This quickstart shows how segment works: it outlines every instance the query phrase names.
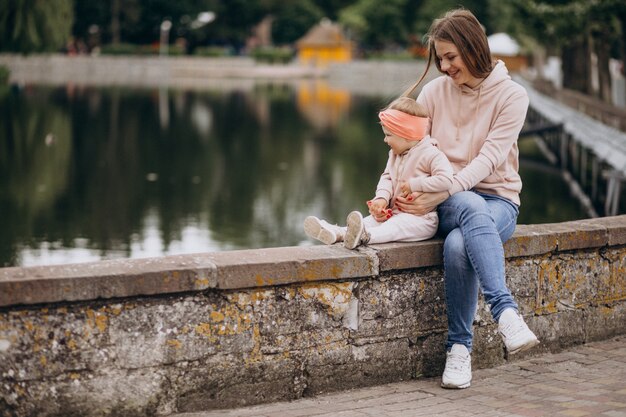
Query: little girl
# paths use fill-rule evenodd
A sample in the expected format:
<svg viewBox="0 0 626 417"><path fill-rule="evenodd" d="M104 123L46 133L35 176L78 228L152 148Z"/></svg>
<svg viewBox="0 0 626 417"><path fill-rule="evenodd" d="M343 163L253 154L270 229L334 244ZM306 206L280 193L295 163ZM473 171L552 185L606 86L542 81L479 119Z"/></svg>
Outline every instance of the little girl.
<svg viewBox="0 0 626 417"><path fill-rule="evenodd" d="M414 100L408 97L400 97L392 102L387 108L378 114L385 136L384 140L391 149L385 170L379 180L374 198L367 202L370 215L364 218L360 212L354 211L347 216L347 227L336 226L313 216L307 217L304 222L305 234L326 244L343 241L346 248L353 249L362 244L373 244L391 242L409 242L429 239L437 232L438 218L436 210L421 216L401 212L395 206L396 196L410 197L411 192L432 192L447 191L452 185L453 169L445 155L438 149L436 141L426 134L429 121L423 108Z"/></svg>

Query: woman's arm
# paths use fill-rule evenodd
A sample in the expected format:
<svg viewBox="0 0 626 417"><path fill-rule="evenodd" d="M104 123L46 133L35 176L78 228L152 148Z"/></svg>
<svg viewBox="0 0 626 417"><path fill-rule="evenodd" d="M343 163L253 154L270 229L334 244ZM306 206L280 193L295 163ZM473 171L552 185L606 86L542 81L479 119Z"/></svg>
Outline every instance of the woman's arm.
<svg viewBox="0 0 626 417"><path fill-rule="evenodd" d="M420 176L409 179L410 188L411 192L433 192L448 191L451 187L453 183L453 169L445 154L433 146L433 148L429 150L430 154L428 160L428 166L427 170L431 174L428 176Z"/></svg>

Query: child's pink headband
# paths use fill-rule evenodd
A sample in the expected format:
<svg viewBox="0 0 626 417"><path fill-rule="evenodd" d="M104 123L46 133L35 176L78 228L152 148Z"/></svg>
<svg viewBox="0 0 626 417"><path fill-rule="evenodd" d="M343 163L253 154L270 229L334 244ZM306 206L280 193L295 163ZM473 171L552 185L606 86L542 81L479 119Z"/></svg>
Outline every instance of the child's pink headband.
<svg viewBox="0 0 626 417"><path fill-rule="evenodd" d="M414 116L395 109L388 109L383 111L379 112L379 118L384 127L385 127L393 134L404 139L417 141L422 139L426 134L428 126L428 118L424 117Z"/></svg>

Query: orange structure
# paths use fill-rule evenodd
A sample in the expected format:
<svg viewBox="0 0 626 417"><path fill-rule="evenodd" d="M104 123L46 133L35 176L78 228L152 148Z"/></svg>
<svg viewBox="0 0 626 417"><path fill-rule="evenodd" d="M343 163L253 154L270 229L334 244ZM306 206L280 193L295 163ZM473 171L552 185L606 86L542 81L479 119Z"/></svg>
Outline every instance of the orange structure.
<svg viewBox="0 0 626 417"><path fill-rule="evenodd" d="M333 62L346 62L352 60L352 42L346 38L340 26L327 19L323 19L320 23L309 30L301 39L296 42L298 53L298 58L300 62L306 65L312 65L324 68Z"/></svg>

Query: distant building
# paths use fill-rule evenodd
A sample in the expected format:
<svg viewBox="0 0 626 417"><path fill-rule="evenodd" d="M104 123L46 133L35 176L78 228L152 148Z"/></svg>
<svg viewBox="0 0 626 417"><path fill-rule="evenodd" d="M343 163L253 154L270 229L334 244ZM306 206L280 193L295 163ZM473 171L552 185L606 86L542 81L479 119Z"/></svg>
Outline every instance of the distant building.
<svg viewBox="0 0 626 417"><path fill-rule="evenodd" d="M526 68L528 65L526 56L520 54L520 48L518 43L506 33L497 33L489 36L488 40L491 53L494 58L502 60L506 64L507 68L510 72L517 72Z"/></svg>
<svg viewBox="0 0 626 417"><path fill-rule="evenodd" d="M320 67L326 67L333 62L346 62L352 60L352 42L346 38L340 26L327 19L323 19L320 23L312 28L300 39L296 43L298 60L305 65L312 65Z"/></svg>

